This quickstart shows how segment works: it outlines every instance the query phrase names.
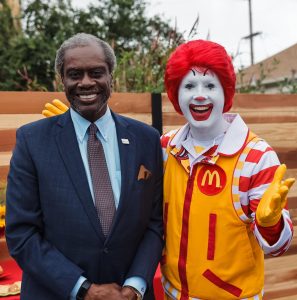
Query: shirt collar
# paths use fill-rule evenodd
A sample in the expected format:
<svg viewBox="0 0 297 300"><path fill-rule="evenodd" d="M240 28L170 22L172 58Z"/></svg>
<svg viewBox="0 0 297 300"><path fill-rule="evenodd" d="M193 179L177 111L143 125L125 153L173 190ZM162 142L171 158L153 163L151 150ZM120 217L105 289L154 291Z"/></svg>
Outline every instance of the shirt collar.
<svg viewBox="0 0 297 300"><path fill-rule="evenodd" d="M82 142L91 123L91 122L82 117L81 115L71 108L70 107L70 112L71 116L74 126L77 137L80 142ZM104 115L100 118L94 122L98 128L99 131L104 140L107 141L108 139L109 134L108 134L112 126L115 126L115 124L110 111L109 107L107 107L107 109Z"/></svg>
<svg viewBox="0 0 297 300"><path fill-rule="evenodd" d="M242 119L239 114L225 113L224 116L225 120L230 123L230 125L224 137L217 150L217 153L221 155L230 156L236 154L243 146L248 136L249 130L247 126ZM190 129L189 122L182 127L180 129L172 139L170 142L170 147L181 148L182 142L186 140Z"/></svg>
<svg viewBox="0 0 297 300"><path fill-rule="evenodd" d="M242 149L243 145L244 146L249 133L249 130L247 126L240 116L239 114L229 113L225 113L224 116L225 120L230 123L230 125L222 141L217 150L218 154L227 156L231 156L235 154Z"/></svg>

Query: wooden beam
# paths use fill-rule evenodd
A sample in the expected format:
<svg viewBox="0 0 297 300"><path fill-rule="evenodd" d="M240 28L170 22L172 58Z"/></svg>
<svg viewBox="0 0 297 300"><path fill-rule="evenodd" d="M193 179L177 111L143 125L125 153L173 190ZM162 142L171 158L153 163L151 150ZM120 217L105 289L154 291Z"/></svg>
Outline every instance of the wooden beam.
<svg viewBox="0 0 297 300"><path fill-rule="evenodd" d="M0 114L40 114L44 107L45 103L50 102L54 99L58 99L65 103L65 104L69 106L69 104L64 93L62 92L10 92L0 91ZM151 113L151 93L113 93L109 101L109 104L112 110L119 113Z"/></svg>

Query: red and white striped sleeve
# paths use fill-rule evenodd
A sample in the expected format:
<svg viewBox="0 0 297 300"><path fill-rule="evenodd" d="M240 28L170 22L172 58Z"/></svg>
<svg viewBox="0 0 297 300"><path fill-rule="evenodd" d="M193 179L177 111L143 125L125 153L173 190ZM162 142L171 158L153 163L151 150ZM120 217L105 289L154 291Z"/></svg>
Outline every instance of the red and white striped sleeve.
<svg viewBox="0 0 297 300"><path fill-rule="evenodd" d="M276 154L272 148L264 141L260 139L249 153L244 163L244 164L239 182L240 199L243 210L245 214L253 219L253 223L252 226L254 234L265 254L269 254L273 256L277 256L282 254L288 249L293 236L293 228L288 209L284 208L282 212L282 218L279 223L272 227L265 228L258 225L255 220L255 212L264 192L272 181L275 172L280 163Z"/></svg>

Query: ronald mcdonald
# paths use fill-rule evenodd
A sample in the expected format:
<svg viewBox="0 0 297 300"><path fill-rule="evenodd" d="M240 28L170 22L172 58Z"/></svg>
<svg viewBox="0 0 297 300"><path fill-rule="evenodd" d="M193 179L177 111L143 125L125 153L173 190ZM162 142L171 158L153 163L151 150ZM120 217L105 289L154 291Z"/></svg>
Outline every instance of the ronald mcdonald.
<svg viewBox="0 0 297 300"><path fill-rule="evenodd" d="M160 138L164 154L164 218L165 246L161 263L163 276L162 280L166 299L193 300L262 299L264 291L264 253L276 256L283 254L289 247L293 234L293 229L286 203L288 191L294 182L293 178L283 180L286 169L286 165L280 165L277 155L267 143L250 130L238 114L227 113L231 108L235 90L235 74L231 60L223 47L217 43L201 40L195 40L181 45L172 53L167 63L165 73L165 85L169 98L177 112L184 115L188 123L181 128L165 134ZM43 114L49 116L63 112L68 109L55 99L54 106L48 103Z"/></svg>
<svg viewBox="0 0 297 300"><path fill-rule="evenodd" d="M285 165L280 166L276 154L266 142L250 131L239 115L225 113L230 110L235 90L235 78L234 69L230 58L223 47L211 41L196 40L181 45L170 55L165 72L165 84L168 96L177 112L184 115L188 123L181 128L163 135L161 141L164 152L164 220L166 244L162 261L163 284L167 299L211 299L215 300L232 299L262 299L264 282L264 253L279 256L288 249L292 236L292 225L286 205L286 196L295 179L282 180L286 169Z"/></svg>

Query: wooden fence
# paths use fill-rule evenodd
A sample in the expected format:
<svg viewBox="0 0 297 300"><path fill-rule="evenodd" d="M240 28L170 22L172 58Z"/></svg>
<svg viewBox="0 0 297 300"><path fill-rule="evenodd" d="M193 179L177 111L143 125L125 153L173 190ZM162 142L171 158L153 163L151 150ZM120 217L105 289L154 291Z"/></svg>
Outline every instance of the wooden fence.
<svg viewBox="0 0 297 300"><path fill-rule="evenodd" d="M288 168L287 177L297 177L297 95L264 95L236 94L232 111L239 113L252 130L267 141L277 152L281 162L286 163ZM38 92L0 92L0 181L6 179L11 152L15 143L15 132L18 127L29 122L43 118L41 112L45 103L57 98L67 103L64 93ZM185 123L184 118L176 113L166 95L143 93L145 94L127 93L114 93L109 102L111 109L116 112L139 120L156 127L161 133L180 126ZM295 234L292 246L284 256L277 258L265 258L265 264L265 299L275 299L284 300L297 299L297 240L296 236L297 226L297 184L295 184L289 194L289 207L295 230Z"/></svg>

